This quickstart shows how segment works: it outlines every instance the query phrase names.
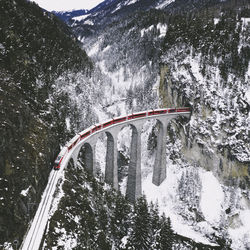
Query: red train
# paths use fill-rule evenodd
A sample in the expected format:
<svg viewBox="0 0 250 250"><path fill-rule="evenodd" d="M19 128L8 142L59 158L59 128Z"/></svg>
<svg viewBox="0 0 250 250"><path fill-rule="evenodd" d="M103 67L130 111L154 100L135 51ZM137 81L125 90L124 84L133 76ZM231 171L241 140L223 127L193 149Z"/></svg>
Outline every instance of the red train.
<svg viewBox="0 0 250 250"><path fill-rule="evenodd" d="M137 119L141 118L154 116L163 115L167 113L174 113L191 112L191 109L187 107L183 108L176 108L162 109L152 110L141 112L131 114L127 116L119 117L109 120L101 124L98 124L94 125L87 129L81 132L72 138L61 151L56 159L54 163L54 169L56 170L60 169L60 165L67 152L68 152L80 141L95 133L112 125L113 125L124 122L128 120Z"/></svg>

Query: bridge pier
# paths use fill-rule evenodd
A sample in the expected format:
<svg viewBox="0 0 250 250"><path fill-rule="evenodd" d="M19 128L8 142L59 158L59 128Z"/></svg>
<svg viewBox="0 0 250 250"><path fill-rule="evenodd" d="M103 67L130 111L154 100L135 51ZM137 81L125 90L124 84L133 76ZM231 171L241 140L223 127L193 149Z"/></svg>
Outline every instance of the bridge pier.
<svg viewBox="0 0 250 250"><path fill-rule="evenodd" d="M76 149L72 155L73 160L74 162L74 166L77 167L77 164L79 160L79 158L83 161L83 165L84 164L87 171L95 176L97 171L96 168L96 141L98 140L92 140L89 142L87 142L82 145ZM82 149L84 149L84 152L82 152Z"/></svg>
<svg viewBox="0 0 250 250"><path fill-rule="evenodd" d="M111 185L116 189L118 190L118 175L117 156L117 135L112 135L111 133L107 132L106 131L107 139L107 149L106 158L105 177L105 182L106 182Z"/></svg>
<svg viewBox="0 0 250 250"><path fill-rule="evenodd" d="M132 136L130 148L130 160L129 164L127 185L126 192L126 197L132 202L142 195L141 174L141 133L143 125L146 119L150 119L152 118L157 119L160 124L158 137L157 138L157 148L153 171L152 183L158 186L166 179L166 143L167 127L169 122L180 114L171 113L171 114L152 116L147 116L144 118L136 118L136 120L131 120L127 118L126 122L119 123L103 129L103 131L99 131L82 142L78 145L76 147L72 156L75 167L77 164L77 158L83 144L86 149L84 155L85 155L83 160L87 169L95 175L96 173L96 156L95 154L97 138L99 133L105 132L107 136L107 149L106 158L105 177L105 181L118 190L119 185L118 184L117 145L117 141L118 135L122 128L128 125L132 127ZM190 114L185 112L182 116L189 118Z"/></svg>
<svg viewBox="0 0 250 250"><path fill-rule="evenodd" d="M77 167L78 157L81 147L79 147L72 153L72 157L74 164L75 169Z"/></svg>
<svg viewBox="0 0 250 250"><path fill-rule="evenodd" d="M140 197L142 192L141 181L141 128L143 127L136 127L132 126L132 135L130 151L130 159L128 173L128 177L126 193L127 198L132 202L133 202L138 198Z"/></svg>
<svg viewBox="0 0 250 250"><path fill-rule="evenodd" d="M157 148L155 160L154 165L153 174L152 183L158 186L165 180L166 176L166 142L167 128L169 121L159 121L160 126L160 130L158 135L157 138Z"/></svg>

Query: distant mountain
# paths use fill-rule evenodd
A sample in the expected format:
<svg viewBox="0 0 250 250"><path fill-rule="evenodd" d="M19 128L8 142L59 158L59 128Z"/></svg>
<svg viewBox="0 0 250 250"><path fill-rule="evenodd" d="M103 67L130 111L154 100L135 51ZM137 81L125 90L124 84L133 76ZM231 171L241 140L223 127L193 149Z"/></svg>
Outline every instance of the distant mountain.
<svg viewBox="0 0 250 250"><path fill-rule="evenodd" d="M79 10L67 11L63 12L65 11L56 12L58 11L52 11L52 13L59 17L61 20L67 23L69 20L75 17L84 16L82 15L87 15L89 12L89 10L83 9Z"/></svg>
<svg viewBox="0 0 250 250"><path fill-rule="evenodd" d="M65 22L70 25L77 25L80 21L82 25L85 21L91 19L91 24L92 22L96 23L104 23L113 18L117 15L120 17L130 14L137 10L141 11L150 9L154 8L158 8L160 9L164 8L173 2L175 0L125 0L127 1L121 0L105 0L95 7L90 10L78 10L70 12L52 12Z"/></svg>

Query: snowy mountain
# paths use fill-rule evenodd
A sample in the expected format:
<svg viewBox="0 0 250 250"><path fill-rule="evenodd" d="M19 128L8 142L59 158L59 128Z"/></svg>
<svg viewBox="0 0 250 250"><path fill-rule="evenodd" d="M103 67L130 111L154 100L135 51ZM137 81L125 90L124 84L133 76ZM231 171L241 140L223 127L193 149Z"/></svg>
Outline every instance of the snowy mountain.
<svg viewBox="0 0 250 250"><path fill-rule="evenodd" d="M156 124L145 125L143 154L142 187L148 201L158 201L160 211L165 213L172 221L174 231L183 236L191 238L195 241L215 247L227 245L233 249L246 249L250 247L249 222L250 153L249 130L249 84L250 74L249 68L250 50L249 34L250 30L249 21L249 3L245 1L180 1L169 2L123 1L113 1L78 23L72 24L72 29L95 64L100 70L105 88L102 105L97 104L95 109L101 121L108 116L122 115L130 112L159 107L184 106L191 106L193 111L190 122L184 125L178 121L171 123L168 130L167 155L167 178L159 188L151 184L152 174L152 166L155 155L155 143L154 136L158 133ZM124 158L129 158L129 129L120 134L119 149ZM120 189L123 194L126 181L126 174L121 178ZM99 164L103 170L104 159L101 152ZM105 115L100 110L107 111Z"/></svg>
<svg viewBox="0 0 250 250"><path fill-rule="evenodd" d="M0 50L1 78L4 84L0 86L1 115L0 192L0 248L12 249L15 238L21 243L25 232L34 214L49 174L49 168L59 150L71 136L99 121L137 111L163 107L189 106L193 109L190 121L180 119L171 122L168 127L167 142L167 178L159 187L152 184L152 174L159 128L156 122L149 122L144 125L142 139L142 189L145 196L132 205L124 198L130 151L131 131L128 126L120 132L118 139L119 194L102 181L105 167L106 137L98 139L96 158L99 175L95 179L86 172L80 160L77 168L68 166L58 184L49 216L49 221L42 243L43 249L54 249L62 247L66 249L151 249L250 249L250 195L249 109L250 73L250 7L248 1L192 0L153 0L113 0L105 1L89 12L61 13L69 27L65 26L53 15L42 10L33 3L12 0L0 3ZM80 42L85 52L79 49Z"/></svg>
<svg viewBox="0 0 250 250"><path fill-rule="evenodd" d="M90 85L89 76L94 66L84 51L80 49L79 44L68 28L53 15L39 8L36 4L24 0L16 1L0 1L0 79L1 83L0 90L0 199L0 249L6 248L2 245L10 245L15 240L21 243L24 234L35 212L48 179L52 163L61 147L75 132L78 118L76 104L71 102L60 86L63 77L69 82L78 77ZM70 129L66 123L67 120L75 120ZM86 118L84 124L89 125ZM81 94L80 87L77 94Z"/></svg>
<svg viewBox="0 0 250 250"><path fill-rule="evenodd" d="M87 15L89 11L89 10L82 9L82 10L66 11L62 11L56 12L58 11L52 11L52 13L59 17L61 20L67 23L70 19L75 18L81 16Z"/></svg>

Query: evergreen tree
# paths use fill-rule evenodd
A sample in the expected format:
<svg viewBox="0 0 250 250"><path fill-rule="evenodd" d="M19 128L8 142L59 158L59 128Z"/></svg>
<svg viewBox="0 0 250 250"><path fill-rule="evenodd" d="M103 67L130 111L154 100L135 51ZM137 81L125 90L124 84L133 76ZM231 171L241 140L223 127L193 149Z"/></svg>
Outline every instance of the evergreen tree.
<svg viewBox="0 0 250 250"><path fill-rule="evenodd" d="M150 245L151 245L153 249L158 249L158 244L157 244L159 241L159 235L160 223L159 210L158 203L154 204L155 203L151 202L149 208L150 220L151 228L151 232Z"/></svg>
<svg viewBox="0 0 250 250"><path fill-rule="evenodd" d="M115 247L117 247L118 248L120 244L123 237L127 235L127 233L129 225L129 221L130 207L127 202L125 198L121 195L119 193L116 197L115 202L115 206L113 215L111 218L111 222L110 224L112 235L113 238L115 243Z"/></svg>
<svg viewBox="0 0 250 250"><path fill-rule="evenodd" d="M132 222L132 231L129 238L127 248L130 249L142 250L146 250L150 249L150 236L151 232L150 227L150 217L148 209L148 205L145 196L143 196L137 200L134 207L134 211L135 215Z"/></svg>
<svg viewBox="0 0 250 250"><path fill-rule="evenodd" d="M161 217L161 221L160 238L160 249L165 250L171 250L174 241L174 237L173 230L171 225L171 221L169 217L167 219L164 213L163 214Z"/></svg>

